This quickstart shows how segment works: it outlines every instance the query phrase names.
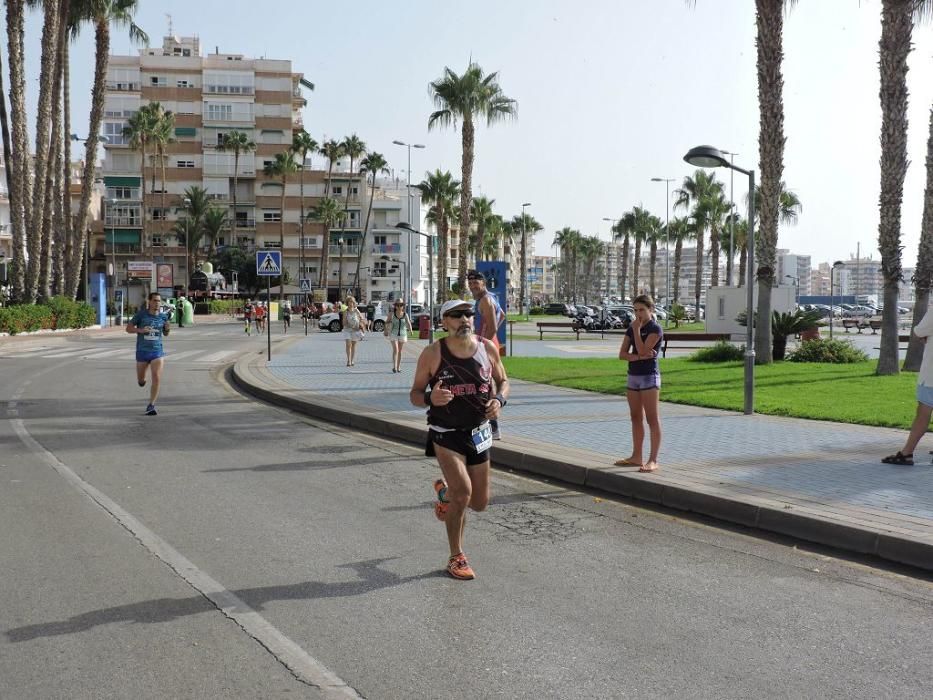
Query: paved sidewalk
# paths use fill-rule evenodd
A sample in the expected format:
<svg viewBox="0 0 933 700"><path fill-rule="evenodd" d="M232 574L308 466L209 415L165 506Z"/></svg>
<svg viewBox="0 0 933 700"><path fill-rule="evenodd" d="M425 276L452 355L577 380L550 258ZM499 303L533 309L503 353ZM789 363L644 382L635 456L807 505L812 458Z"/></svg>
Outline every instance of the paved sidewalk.
<svg viewBox="0 0 933 700"><path fill-rule="evenodd" d="M933 468L925 458L915 467L882 466L879 458L896 450L906 437L903 431L816 421L734 413L665 403L661 406L664 436L659 471L649 475L611 466L614 460L630 453L630 429L625 398L516 381L502 421L503 440L495 444L492 457L497 464L778 533L933 570ZM380 334L369 334L358 347L355 368L346 367L342 335L316 332L294 339L267 364L263 355L244 358L234 368L234 378L244 389L263 398L326 419L416 443L423 443L425 412L410 405L408 397L415 360L425 342L408 342L402 374L391 373L391 350Z"/></svg>

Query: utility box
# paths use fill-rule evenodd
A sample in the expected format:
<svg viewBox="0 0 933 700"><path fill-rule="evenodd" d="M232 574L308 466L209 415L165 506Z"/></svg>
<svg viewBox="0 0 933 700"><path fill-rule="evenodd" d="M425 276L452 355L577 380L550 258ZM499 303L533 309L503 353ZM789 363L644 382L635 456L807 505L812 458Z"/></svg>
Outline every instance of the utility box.
<svg viewBox="0 0 933 700"><path fill-rule="evenodd" d="M706 294L705 319L705 330L709 333L726 333L736 335L744 335L747 329L735 319L747 308L747 287L729 287L723 286L708 288ZM771 300L772 312L791 313L796 310L796 288L792 286L778 286L771 289ZM758 295L758 284L753 286L753 313L757 311Z"/></svg>

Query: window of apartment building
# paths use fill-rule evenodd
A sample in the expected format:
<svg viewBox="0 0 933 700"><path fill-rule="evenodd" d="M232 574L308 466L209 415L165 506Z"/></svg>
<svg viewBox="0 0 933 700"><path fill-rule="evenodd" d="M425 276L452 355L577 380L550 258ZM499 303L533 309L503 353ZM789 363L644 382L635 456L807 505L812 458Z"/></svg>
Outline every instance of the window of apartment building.
<svg viewBox="0 0 933 700"><path fill-rule="evenodd" d="M140 189L138 188L118 186L119 187L108 187L106 191L108 199L119 199L138 200L140 197Z"/></svg>
<svg viewBox="0 0 933 700"><path fill-rule="evenodd" d="M221 176L233 174L234 158L234 153L228 153L206 152L203 156L203 162L204 174L207 176ZM244 167L244 163L249 163L249 159L244 157L241 153L240 160L240 174L251 174L252 170L251 168L248 173Z"/></svg>
<svg viewBox="0 0 933 700"><path fill-rule="evenodd" d="M373 268L374 276L382 277L386 277L387 267L387 261L373 261Z"/></svg>
<svg viewBox="0 0 933 700"><path fill-rule="evenodd" d="M153 87L167 87L167 76L150 76L149 79L148 84Z"/></svg>
<svg viewBox="0 0 933 700"><path fill-rule="evenodd" d="M343 193L343 187L339 185L335 185L331 186L331 194L334 195L342 195Z"/></svg>
<svg viewBox="0 0 933 700"><path fill-rule="evenodd" d="M112 90L129 91L138 91L140 86L140 73L138 68L120 68L112 67L107 69L107 88Z"/></svg>
<svg viewBox="0 0 933 700"><path fill-rule="evenodd" d="M156 208L152 208L152 221L163 221L167 219L167 215L168 209Z"/></svg>
<svg viewBox="0 0 933 700"><path fill-rule="evenodd" d="M352 210L348 212L348 216L347 225L353 228L358 228L360 225L360 212Z"/></svg>
<svg viewBox="0 0 933 700"><path fill-rule="evenodd" d="M305 265L302 271L304 276L308 278L312 278L318 274L318 270L317 266L309 265Z"/></svg>
<svg viewBox="0 0 933 700"><path fill-rule="evenodd" d="M209 120L220 121L227 121L232 120L233 110L233 106L230 104L209 103L207 103L207 108L205 118Z"/></svg>
<svg viewBox="0 0 933 700"><path fill-rule="evenodd" d="M104 117L128 118L133 116L139 108L139 98L135 96L107 95L104 108Z"/></svg>
<svg viewBox="0 0 933 700"><path fill-rule="evenodd" d="M281 211L278 209L263 209L263 222L279 222L282 220Z"/></svg>
<svg viewBox="0 0 933 700"><path fill-rule="evenodd" d="M283 130L263 129L260 133L260 137L259 142L265 144L282 144L287 143L285 134Z"/></svg>
<svg viewBox="0 0 933 700"><path fill-rule="evenodd" d="M387 236L383 235L374 235L373 240L375 245L387 245Z"/></svg>
<svg viewBox="0 0 933 700"><path fill-rule="evenodd" d="M254 78L252 72L236 71L205 71L203 79L204 83L204 92L219 94L235 94L250 95L254 94Z"/></svg>
<svg viewBox="0 0 933 700"><path fill-rule="evenodd" d="M181 88L187 88L194 87L192 80L186 79L178 79L176 82L176 87Z"/></svg>
<svg viewBox="0 0 933 700"><path fill-rule="evenodd" d="M127 139L123 135L123 129L128 125L125 121L113 122L108 121L103 124L102 134L111 145L127 145Z"/></svg>
<svg viewBox="0 0 933 700"><path fill-rule="evenodd" d="M195 114L194 102L179 101L177 104L177 114L190 115Z"/></svg>
<svg viewBox="0 0 933 700"><path fill-rule="evenodd" d="M105 227L128 226L140 226L140 206L113 205L108 207L105 222Z"/></svg>
<svg viewBox="0 0 933 700"><path fill-rule="evenodd" d="M151 245L154 247L160 247L164 246L163 238L161 234L152 234L151 239Z"/></svg>
<svg viewBox="0 0 933 700"><path fill-rule="evenodd" d="M226 245L225 238L224 236L220 236L216 239L215 244L217 246L224 246Z"/></svg>
<svg viewBox="0 0 933 700"><path fill-rule="evenodd" d="M176 160L176 167L181 168L192 168L196 167L194 160Z"/></svg>

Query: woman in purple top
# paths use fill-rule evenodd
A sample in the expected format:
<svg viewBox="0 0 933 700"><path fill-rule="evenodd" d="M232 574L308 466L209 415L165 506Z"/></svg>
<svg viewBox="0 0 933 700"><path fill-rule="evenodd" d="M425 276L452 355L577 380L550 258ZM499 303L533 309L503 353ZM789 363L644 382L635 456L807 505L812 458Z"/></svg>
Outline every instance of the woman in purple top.
<svg viewBox="0 0 933 700"><path fill-rule="evenodd" d="M619 359L628 362L627 396L632 424L633 447L631 456L614 462L619 466L638 466L640 472L654 472L658 467L658 456L661 440L661 430L659 414L659 396L661 380L656 350L662 342L663 331L653 317L654 302L649 295L639 295L633 301L635 317L625 334L619 353ZM644 461L642 454L644 435L644 424L647 419L650 432L650 452L648 460Z"/></svg>

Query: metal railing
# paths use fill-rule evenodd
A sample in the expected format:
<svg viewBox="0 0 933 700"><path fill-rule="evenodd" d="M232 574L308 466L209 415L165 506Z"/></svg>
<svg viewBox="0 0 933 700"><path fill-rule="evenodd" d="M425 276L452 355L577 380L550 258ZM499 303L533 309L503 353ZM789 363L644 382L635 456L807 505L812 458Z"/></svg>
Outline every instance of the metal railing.
<svg viewBox="0 0 933 700"><path fill-rule="evenodd" d="M374 254L401 254L401 245L397 243L391 244L373 244L371 252Z"/></svg>
<svg viewBox="0 0 933 700"><path fill-rule="evenodd" d="M341 255L341 249L344 256L351 256L349 255L357 256L360 251L360 246L354 246L346 245L342 246L336 245L329 245L329 255Z"/></svg>

